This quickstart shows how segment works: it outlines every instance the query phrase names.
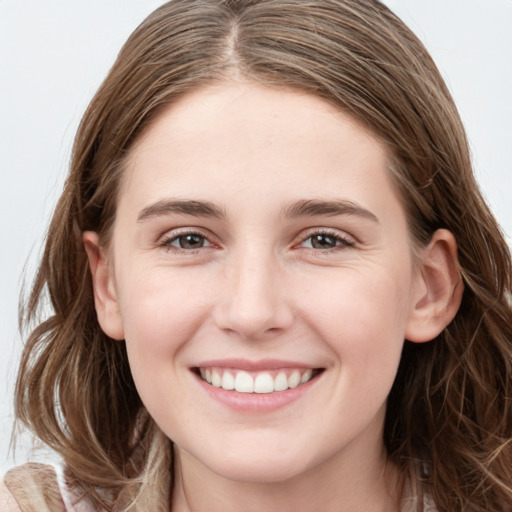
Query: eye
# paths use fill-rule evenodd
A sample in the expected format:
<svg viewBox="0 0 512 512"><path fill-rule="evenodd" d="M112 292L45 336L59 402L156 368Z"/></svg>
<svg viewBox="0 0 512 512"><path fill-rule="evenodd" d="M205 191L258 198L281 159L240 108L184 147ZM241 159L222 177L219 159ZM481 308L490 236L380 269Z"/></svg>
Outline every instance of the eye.
<svg viewBox="0 0 512 512"><path fill-rule="evenodd" d="M331 250L344 247L350 247L354 245L354 242L350 239L339 235L327 232L318 232L311 235L304 239L301 246L306 248L320 250Z"/></svg>
<svg viewBox="0 0 512 512"><path fill-rule="evenodd" d="M208 247L212 245L205 236L198 233L184 233L176 236L169 236L163 240L162 245L163 246L170 249L179 249L187 251L191 251L203 248L204 247Z"/></svg>

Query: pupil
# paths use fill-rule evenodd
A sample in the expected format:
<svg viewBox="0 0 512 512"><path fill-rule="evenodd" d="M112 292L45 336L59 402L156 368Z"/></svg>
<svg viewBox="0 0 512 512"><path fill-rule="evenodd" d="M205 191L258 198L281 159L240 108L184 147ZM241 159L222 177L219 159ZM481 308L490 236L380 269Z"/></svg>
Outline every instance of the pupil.
<svg viewBox="0 0 512 512"><path fill-rule="evenodd" d="M312 245L314 248L321 249L332 248L336 246L336 240L332 237L328 235L324 235L321 234L313 236L312 241Z"/></svg>
<svg viewBox="0 0 512 512"><path fill-rule="evenodd" d="M179 243L180 241L180 247L184 249L192 249L199 248L203 246L203 237L199 235L191 234L180 237Z"/></svg>

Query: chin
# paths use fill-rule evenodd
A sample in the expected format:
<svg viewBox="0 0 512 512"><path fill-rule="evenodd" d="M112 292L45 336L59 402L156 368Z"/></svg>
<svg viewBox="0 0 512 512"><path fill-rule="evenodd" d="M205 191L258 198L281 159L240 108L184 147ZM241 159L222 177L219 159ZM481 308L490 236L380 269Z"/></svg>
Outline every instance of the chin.
<svg viewBox="0 0 512 512"><path fill-rule="evenodd" d="M272 452L259 450L258 453L242 453L238 452L226 453L223 455L222 460L216 459L214 463L210 465L210 469L219 475L230 480L249 483L279 483L292 479L300 474L304 473L308 468L305 460L301 457L288 457L284 454L277 451Z"/></svg>

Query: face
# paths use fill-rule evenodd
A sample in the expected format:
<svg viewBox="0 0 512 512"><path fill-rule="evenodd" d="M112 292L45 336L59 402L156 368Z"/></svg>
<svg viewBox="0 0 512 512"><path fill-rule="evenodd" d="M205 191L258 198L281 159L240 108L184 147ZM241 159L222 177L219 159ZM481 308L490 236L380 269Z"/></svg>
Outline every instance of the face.
<svg viewBox="0 0 512 512"><path fill-rule="evenodd" d="M322 100L302 92L278 90L248 83L209 86L193 92L160 114L131 151L119 197L117 216L107 255L106 313L98 315L105 331L114 338L125 338L134 379L144 404L161 429L175 442L183 459L230 479L250 481L280 481L340 460L381 457L386 398L392 385L418 293L419 272L415 269L404 211L388 175L386 150L367 130Z"/></svg>

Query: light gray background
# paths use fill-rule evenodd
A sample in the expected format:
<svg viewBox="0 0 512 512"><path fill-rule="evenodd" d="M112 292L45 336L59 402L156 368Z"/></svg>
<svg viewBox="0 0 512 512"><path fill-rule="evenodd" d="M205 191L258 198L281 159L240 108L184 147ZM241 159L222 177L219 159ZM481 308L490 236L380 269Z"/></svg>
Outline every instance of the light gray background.
<svg viewBox="0 0 512 512"><path fill-rule="evenodd" d="M48 221L66 173L73 136L85 107L105 75L125 39L143 18L163 2L158 0L0 0L0 377L0 475L15 462L8 452L12 421L12 395L21 342L17 333L17 308L22 276L30 283ZM512 0L386 0L387 4L412 28L428 47L445 77L458 105L467 128L479 179L494 212L508 235L512 235L511 171L512 151ZM16 455L16 464L30 457L26 437ZM51 456L42 454L35 457L40 460Z"/></svg>

